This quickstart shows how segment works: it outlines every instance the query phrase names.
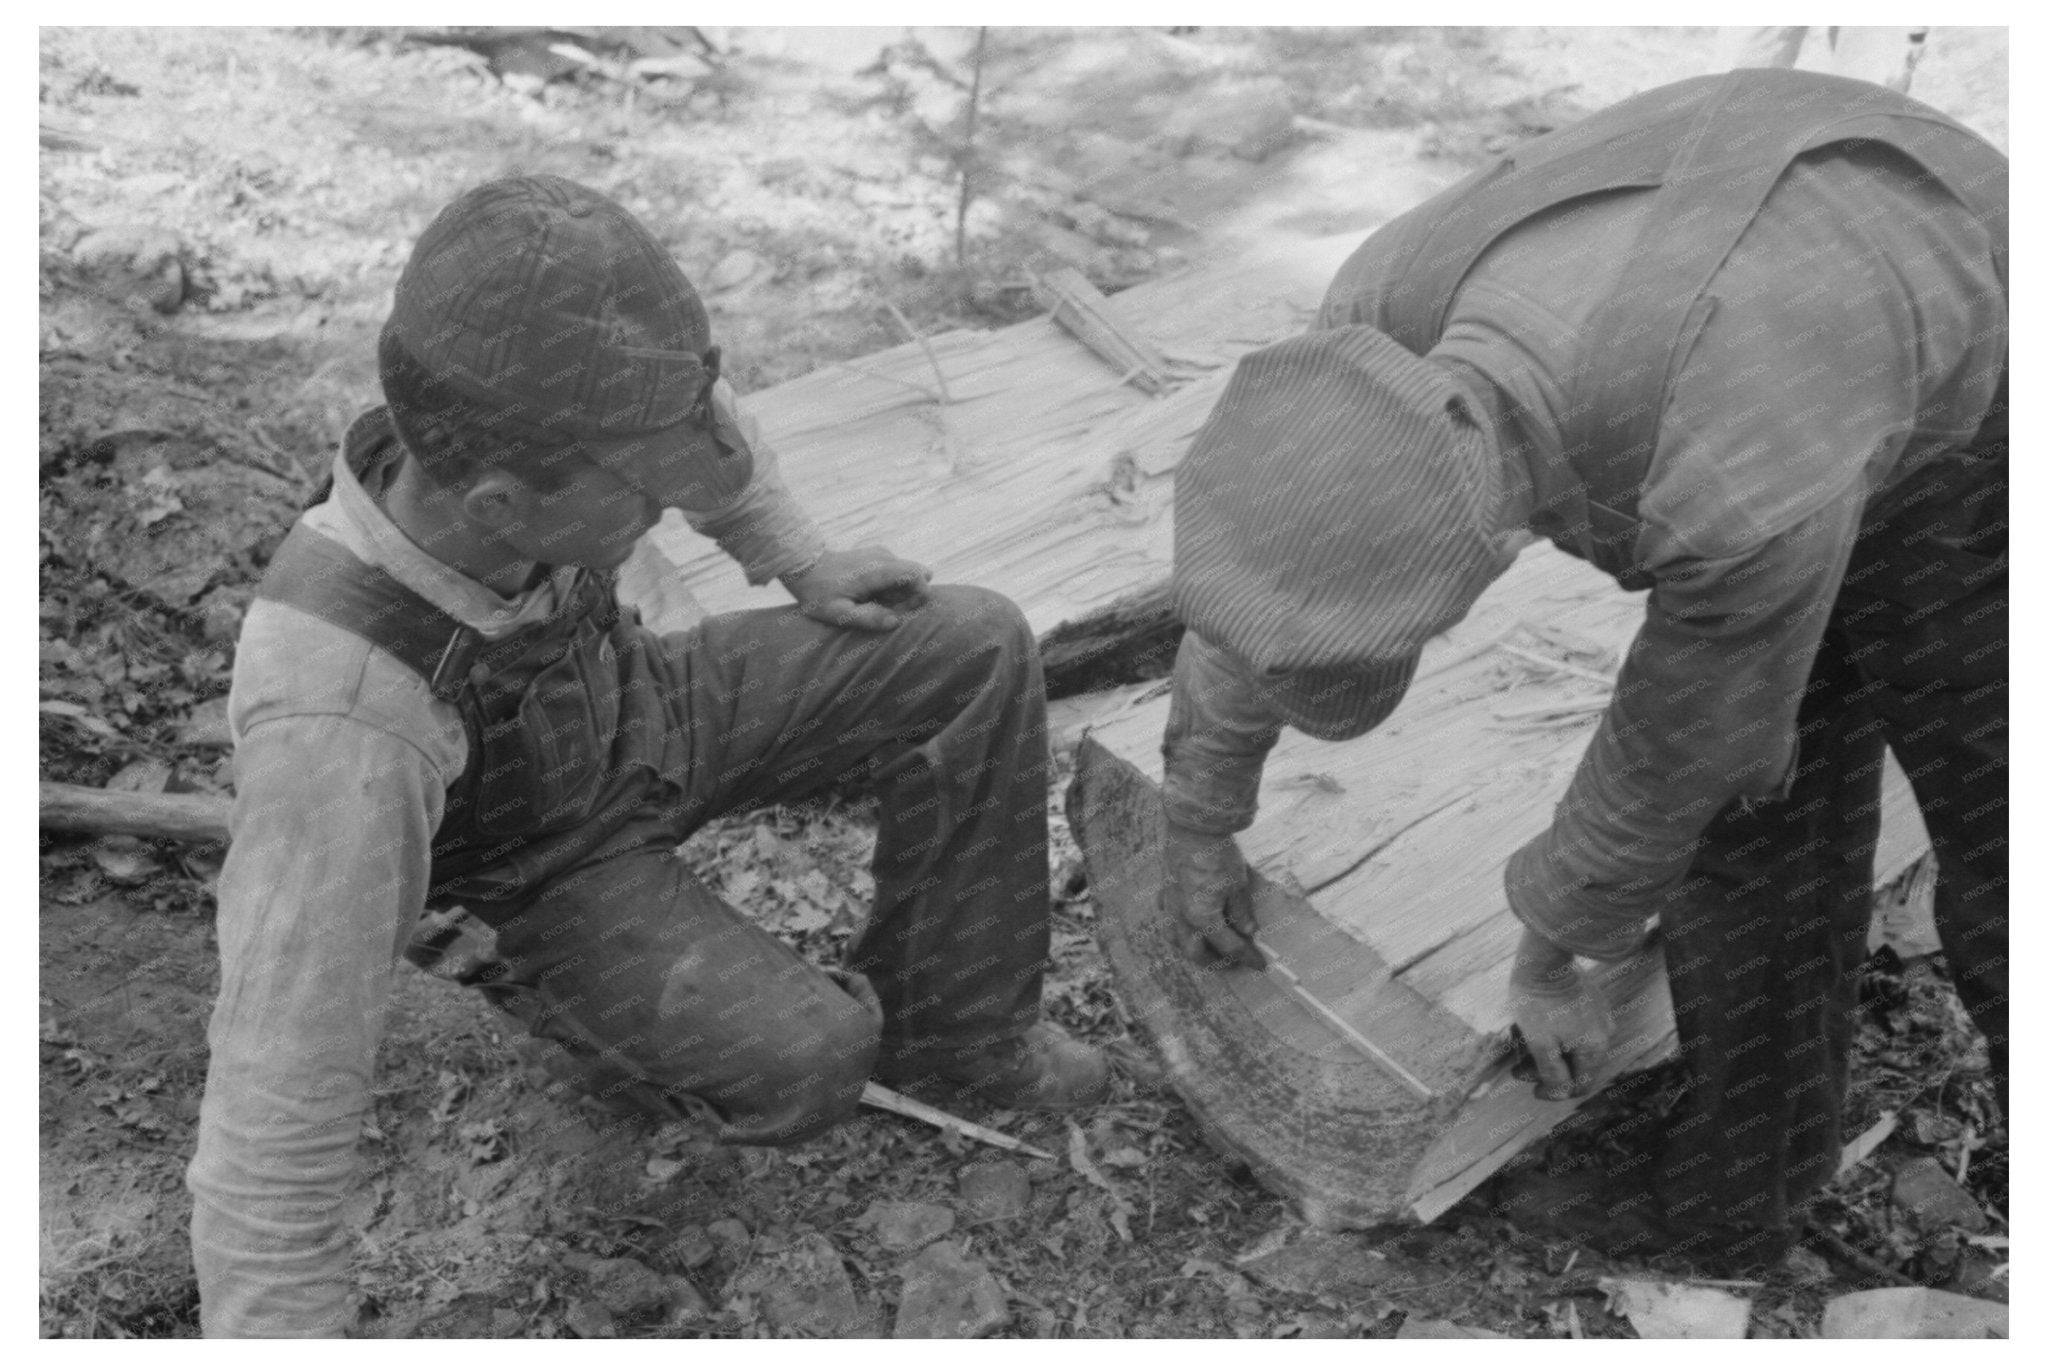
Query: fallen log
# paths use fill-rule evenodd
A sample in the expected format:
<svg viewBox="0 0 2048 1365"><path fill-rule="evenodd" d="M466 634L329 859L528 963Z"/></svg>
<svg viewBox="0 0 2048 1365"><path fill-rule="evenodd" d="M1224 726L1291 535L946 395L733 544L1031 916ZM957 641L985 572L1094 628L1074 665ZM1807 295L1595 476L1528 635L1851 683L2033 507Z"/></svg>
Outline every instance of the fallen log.
<svg viewBox="0 0 2048 1365"><path fill-rule="evenodd" d="M1254 905L1269 971L1207 971L1182 961L1159 906L1159 748L1169 698L1161 687L1109 708L1079 742L1067 810L1089 870L1099 930L1126 1008L1158 1046L1171 1080L1217 1147L1240 1157L1271 1187L1298 1200L1311 1220L1332 1228L1434 1218L1571 1112L1574 1102L1542 1102L1508 1071L1506 975L1520 930L1499 893L1500 868L1510 852L1542 827L1581 755L1615 664L1641 619L1641 602L1579 562L1543 545L1529 551L1456 630L1428 647L1408 698L1383 727L1361 740L1331 745L1288 733L1267 762L1259 819L1239 840L1254 871ZM1671 1054L1675 1038L1660 952L1602 970L1617 1017L1613 1072L1641 1069ZM1879 882L1907 885L1926 840L1902 774L1888 771Z"/></svg>
<svg viewBox="0 0 2048 1365"><path fill-rule="evenodd" d="M195 793L152 793L112 790L45 781L39 784L39 826L45 830L106 835L117 834L202 843L223 843L227 840L232 801L229 797Z"/></svg>

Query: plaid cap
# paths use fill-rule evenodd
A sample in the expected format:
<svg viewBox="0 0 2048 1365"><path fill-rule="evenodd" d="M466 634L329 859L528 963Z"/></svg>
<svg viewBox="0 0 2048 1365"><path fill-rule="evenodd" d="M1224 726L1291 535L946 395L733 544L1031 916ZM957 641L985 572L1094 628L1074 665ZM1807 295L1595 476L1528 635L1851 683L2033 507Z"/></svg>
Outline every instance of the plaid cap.
<svg viewBox="0 0 2048 1365"><path fill-rule="evenodd" d="M751 477L751 458L727 408L715 427L726 451L718 460L686 460L685 425L715 376L705 363L711 330L702 300L667 250L620 204L596 191L555 175L504 178L473 188L442 210L420 237L399 280L379 344L380 379L398 431L416 452L466 448L488 463L516 466L577 456L607 468L666 506L708 507L725 500Z"/></svg>
<svg viewBox="0 0 2048 1365"><path fill-rule="evenodd" d="M1369 326L1316 331L1244 356L1176 474L1173 602L1187 626L1238 658L1254 676L1259 694L1288 724L1322 738L1350 738L1381 723L1406 692L1424 643L1457 623L1512 558L1508 535L1494 527L1502 483L1494 452L1462 414L1465 399L1447 374Z"/></svg>

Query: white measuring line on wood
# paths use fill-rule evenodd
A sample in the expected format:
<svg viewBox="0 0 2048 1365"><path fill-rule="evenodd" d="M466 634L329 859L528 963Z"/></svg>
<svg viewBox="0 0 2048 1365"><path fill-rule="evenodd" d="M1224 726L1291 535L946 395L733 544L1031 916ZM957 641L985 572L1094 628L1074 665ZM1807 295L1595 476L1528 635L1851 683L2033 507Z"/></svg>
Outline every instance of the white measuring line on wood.
<svg viewBox="0 0 2048 1365"><path fill-rule="evenodd" d="M1426 1100L1436 1099L1436 1093L1304 987L1298 975L1268 947L1254 937L1249 940L1260 954L1268 969L1282 979L1290 993L1336 1031L1349 1043L1420 1098Z"/></svg>

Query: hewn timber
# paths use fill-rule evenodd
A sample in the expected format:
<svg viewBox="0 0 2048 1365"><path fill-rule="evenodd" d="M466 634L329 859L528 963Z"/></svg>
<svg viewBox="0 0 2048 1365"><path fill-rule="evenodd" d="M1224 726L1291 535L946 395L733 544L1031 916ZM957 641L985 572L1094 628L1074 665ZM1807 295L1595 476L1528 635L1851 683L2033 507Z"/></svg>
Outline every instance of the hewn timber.
<svg viewBox="0 0 2048 1365"><path fill-rule="evenodd" d="M933 567L938 579L993 586L1019 602L1045 647L1054 692L1071 692L1156 670L1171 654L1176 631L1160 596L1171 563L1171 473L1221 391L1237 355L1300 332L1357 236L1318 241L1137 286L1104 301L1119 327L1167 360L1175 388L1157 397L1142 391L1047 317L988 332L949 332L807 375L744 397L779 454L786 481L836 544L877 543ZM670 558L703 611L717 612L782 602L780 589L748 587L730 560L673 515L647 539ZM937 402L936 364L951 402Z"/></svg>
<svg viewBox="0 0 2048 1365"><path fill-rule="evenodd" d="M1260 940L1321 1007L1305 1007L1284 974L1193 969L1178 958L1159 911L1158 781L1167 696L1137 697L1098 723L1080 743L1068 809L1088 864L1101 933L1127 1008L1157 1042L1174 1082L1219 1146L1239 1154L1271 1185L1299 1199L1310 1217L1335 1226L1433 1218L1575 1107L1534 1100L1532 1087L1508 1076L1506 974L1519 930L1498 890L1506 856L1545 824L1597 721L1604 685L1640 620L1641 600L1545 545L1528 551L1461 626L1429 647L1411 693L1386 724L1364 739L1332 745L1289 733L1267 763L1259 821L1239 839L1255 871ZM1637 1069L1668 1055L1675 1039L1659 953L1606 971L1618 1017L1615 1070ZM1889 773L1879 881L1898 883L1926 844L1902 776Z"/></svg>

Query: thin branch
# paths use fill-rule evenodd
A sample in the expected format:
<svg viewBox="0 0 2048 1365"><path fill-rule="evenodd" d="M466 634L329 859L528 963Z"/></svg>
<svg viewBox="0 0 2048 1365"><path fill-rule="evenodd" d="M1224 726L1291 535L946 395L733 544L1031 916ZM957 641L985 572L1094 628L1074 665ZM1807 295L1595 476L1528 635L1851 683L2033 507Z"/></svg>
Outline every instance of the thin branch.
<svg viewBox="0 0 2048 1365"><path fill-rule="evenodd" d="M966 249L966 217L973 198L973 174L976 162L976 139L987 30L985 26L978 29L966 109L964 138L959 151L960 182L956 215L956 266L964 270Z"/></svg>
<svg viewBox="0 0 2048 1365"><path fill-rule="evenodd" d="M935 352L929 343L893 302L885 303L887 310L909 338L915 341L923 351L934 373L938 384L941 403L949 405L953 401L946 379Z"/></svg>
<svg viewBox="0 0 2048 1365"><path fill-rule="evenodd" d="M842 360L833 362L836 366L876 380L911 390L931 402L937 403L945 401L940 393L927 386L890 375L856 362Z"/></svg>
<svg viewBox="0 0 2048 1365"><path fill-rule="evenodd" d="M1495 646L1507 654L1533 665L1592 681L1611 689L1614 684L1614 679L1602 673L1563 661L1555 659L1506 643L1499 643Z"/></svg>

